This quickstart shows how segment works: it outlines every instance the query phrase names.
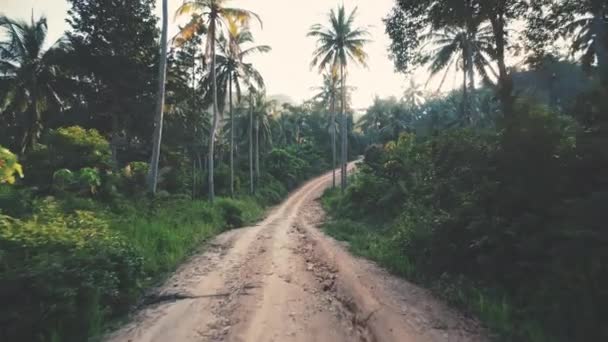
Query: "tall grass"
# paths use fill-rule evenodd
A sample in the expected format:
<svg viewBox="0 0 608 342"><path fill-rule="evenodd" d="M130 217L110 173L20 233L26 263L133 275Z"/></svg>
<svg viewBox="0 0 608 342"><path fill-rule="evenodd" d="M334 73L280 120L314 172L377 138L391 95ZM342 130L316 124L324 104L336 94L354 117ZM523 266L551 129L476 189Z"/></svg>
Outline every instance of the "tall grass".
<svg viewBox="0 0 608 342"><path fill-rule="evenodd" d="M263 216L264 208L260 202L248 197L235 199L220 198L213 203L175 198L157 200L141 199L135 203L130 200L117 200L109 204L79 198L47 199L36 201L34 215L18 219L0 215L0 298L4 304L0 308L0 341L82 341L102 333L108 323L122 316L132 306L147 287L160 281L206 241L225 230L250 224Z"/></svg>

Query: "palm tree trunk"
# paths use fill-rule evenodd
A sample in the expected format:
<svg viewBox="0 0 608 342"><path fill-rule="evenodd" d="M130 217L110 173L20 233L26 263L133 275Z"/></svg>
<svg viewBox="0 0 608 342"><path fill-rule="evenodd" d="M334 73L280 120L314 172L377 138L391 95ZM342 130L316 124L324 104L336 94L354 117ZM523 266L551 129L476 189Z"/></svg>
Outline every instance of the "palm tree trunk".
<svg viewBox="0 0 608 342"><path fill-rule="evenodd" d="M465 124L468 125L470 121L470 119L468 115L468 93L467 89L468 75L467 66L463 66L463 95L461 106L461 117L463 121L464 119Z"/></svg>
<svg viewBox="0 0 608 342"><path fill-rule="evenodd" d="M229 80L229 99L230 121L230 128L231 132L230 135L230 191L231 197L234 197L234 138L234 128L235 130L234 120L232 92L232 75L230 75Z"/></svg>
<svg viewBox="0 0 608 342"><path fill-rule="evenodd" d="M490 19L496 46L496 59L499 71L498 88L498 93L502 107L503 115L508 118L512 117L514 101L512 94L513 84L512 78L507 69L505 59L505 52L506 46L505 35L504 4L502 4L503 8L497 10L498 14L494 16Z"/></svg>
<svg viewBox="0 0 608 342"><path fill-rule="evenodd" d="M255 189L254 188L253 163L253 96L250 92L250 97L249 120L249 128L248 132L249 144L249 164L250 194L254 194Z"/></svg>
<svg viewBox="0 0 608 342"><path fill-rule="evenodd" d="M344 65L342 65L340 70L341 74L342 90L341 88L342 96L341 106L342 120L342 128L341 126L342 134L342 140L341 173L341 189L343 193L346 189L347 183L347 129L347 124L345 108L346 96L346 83L345 76Z"/></svg>
<svg viewBox="0 0 608 342"><path fill-rule="evenodd" d="M598 68L600 72L600 77L603 83L608 83L608 52L606 48L605 41L606 36L605 33L605 25L604 16L603 5L598 5L596 10L594 14L592 28L595 37L593 44L594 49L597 56L598 64Z"/></svg>
<svg viewBox="0 0 608 342"><path fill-rule="evenodd" d="M192 182L191 197L193 201L196 197L196 184L197 186L196 177L196 161L194 157L194 155L191 156L192 168Z"/></svg>
<svg viewBox="0 0 608 342"><path fill-rule="evenodd" d="M335 115L335 94L331 100L331 108L330 106L331 118L330 126L331 132L331 138L332 160L332 188L336 188L336 150L336 138ZM334 95L335 93L335 84L334 86Z"/></svg>
<svg viewBox="0 0 608 342"><path fill-rule="evenodd" d="M213 37L210 39L211 61L212 90L213 104L213 114L211 130L209 139L208 172L209 194L209 199L212 203L215 199L214 178L214 157L215 137L218 124L218 114L219 110L218 106L217 89L216 64L215 41L216 18L212 15L210 22L209 34Z"/></svg>
<svg viewBox="0 0 608 342"><path fill-rule="evenodd" d="M37 91L36 89L37 85L34 79L33 84L33 88L31 98L30 121L30 125L24 131L21 147L21 153L22 155L26 152L33 149L37 142L38 135L40 134L41 126L41 119L40 114L37 108Z"/></svg>
<svg viewBox="0 0 608 342"><path fill-rule="evenodd" d="M162 137L163 119L165 96L165 89L167 57L167 42L168 20L168 0L163 0L162 6L163 18L162 24L161 43L160 41L161 49L159 68L158 91L155 118L155 125L153 143L153 150L148 179L149 191L155 196L157 189L160 152Z"/></svg>
<svg viewBox="0 0 608 342"><path fill-rule="evenodd" d="M255 126L255 186L256 190L259 186L260 174L260 168L259 149L260 149L259 142L259 130L260 122L259 124L259 119L256 115L254 126Z"/></svg>
<svg viewBox="0 0 608 342"><path fill-rule="evenodd" d="M473 94L475 87L475 81L473 59L473 50L471 42L473 38L471 35L467 41L467 55L466 53L467 65L466 72L464 76L466 81L467 77L469 83L468 87L468 93ZM471 124L473 120L472 115L472 111L470 97L467 102L467 108L468 112L467 119L469 124Z"/></svg>

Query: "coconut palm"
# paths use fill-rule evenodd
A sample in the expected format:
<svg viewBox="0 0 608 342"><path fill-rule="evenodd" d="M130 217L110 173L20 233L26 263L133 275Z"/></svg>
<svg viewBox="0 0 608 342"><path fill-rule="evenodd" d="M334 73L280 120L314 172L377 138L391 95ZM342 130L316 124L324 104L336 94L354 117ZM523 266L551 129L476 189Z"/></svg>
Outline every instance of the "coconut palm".
<svg viewBox="0 0 608 342"><path fill-rule="evenodd" d="M329 14L330 26L324 26L320 24L313 25L307 35L317 39L317 47L313 53L313 59L310 66L317 66L320 73L327 69L339 70L341 85L341 115L342 117L341 128L342 137L341 186L343 192L346 187L347 137L346 98L346 73L349 61L361 65L366 66L367 54L364 50L364 45L370 41L366 38L369 36L369 32L363 28L354 27L354 22L356 15L357 7L348 16L343 5L334 10L332 9Z"/></svg>
<svg viewBox="0 0 608 342"><path fill-rule="evenodd" d="M339 97L340 90L338 89L339 77L336 68L330 68L323 76L323 86L316 88L319 92L313 97L313 99L322 103L329 107L330 117L330 122L329 126L331 139L332 159L332 187L336 188L336 163L337 159L336 154L336 130L337 132L335 113L336 101Z"/></svg>
<svg viewBox="0 0 608 342"><path fill-rule="evenodd" d="M236 17L230 16L226 18L227 26L227 33L228 37L222 36L219 43L220 52L217 56L217 68L218 90L224 91L228 91L228 102L230 117L229 131L230 135L230 193L234 197L234 156L235 146L234 137L235 127L233 107L233 87L236 92L236 97L237 103L241 101L243 83L251 85L260 91L264 90L264 81L260 73L255 69L251 63L245 63L244 58L254 53L266 53L272 49L266 45L253 46L245 48L243 45L250 44L254 42L253 36L248 27L240 24ZM220 101L220 106L224 107L224 101ZM226 99L226 96L220 96L220 99Z"/></svg>
<svg viewBox="0 0 608 342"><path fill-rule="evenodd" d="M60 93L60 89L64 88L68 79L61 74L60 60L67 50L69 45L63 39L59 40L48 49L44 49L47 36L47 21L45 17L40 17L37 21L32 17L30 22L13 20L5 16L0 16L0 37L4 36L6 40L0 41L0 112L24 116L21 120L23 129L18 146L20 153L24 153L36 144L42 130L42 113L51 107L61 107L62 103Z"/></svg>
<svg viewBox="0 0 608 342"><path fill-rule="evenodd" d="M414 107L419 107L424 103L426 94L424 90L420 88L420 85L416 83L413 79L410 79L408 88L404 91L403 96L403 101L407 104Z"/></svg>
<svg viewBox="0 0 608 342"><path fill-rule="evenodd" d="M580 53L581 59L584 66L588 68L596 61L599 68L604 75L608 64L608 52L607 48L608 38L606 34L606 30L608 11L608 4L602 0L569 0L560 3L556 10L557 13L567 13L566 17L569 21L562 27L562 32L568 37L572 37L571 44L572 53Z"/></svg>
<svg viewBox="0 0 608 342"><path fill-rule="evenodd" d="M162 30L160 44L161 48L159 68L158 90L155 117L155 124L153 142L153 150L148 179L149 183L149 190L152 194L156 194L158 179L158 172L163 124L163 118L165 99L165 95L167 60L167 46L168 24L168 0L163 0L162 5Z"/></svg>
<svg viewBox="0 0 608 342"><path fill-rule="evenodd" d="M493 33L491 26L484 26L482 27L478 24L460 26L458 27L448 27L440 32L432 32L422 38L435 47L430 53L431 59L429 70L431 74L431 78L444 70L444 74L439 86L438 91L440 91L445 81L447 74L454 68L462 70L463 74L463 98L461 110L463 118L467 120L471 119L466 117L466 113L468 106L468 92L474 90L475 86L475 72L477 72L485 82L491 82L491 76L497 77L490 64L494 52Z"/></svg>
<svg viewBox="0 0 608 342"><path fill-rule="evenodd" d="M216 67L216 42L218 38L219 30L227 17L231 17L236 18L242 24L249 22L251 18L255 18L262 23L257 14L247 10L235 8L226 7L227 0L185 0L183 4L177 10L176 15L178 16L195 13L197 20L192 20L182 31L186 34L195 31L193 28L199 26L207 26L206 56L209 61L210 67L211 81L212 110L213 114L209 141L208 164L209 200L213 201L215 197L214 180L214 151L216 135L219 119L218 94Z"/></svg>
<svg viewBox="0 0 608 342"><path fill-rule="evenodd" d="M268 101L266 98L264 93L258 92L255 96L253 109L252 113L253 117L253 130L255 138L255 188L259 187L260 174L261 176L260 167L260 139L264 145L272 145L272 140L271 125L270 123L272 114L276 105L274 101Z"/></svg>

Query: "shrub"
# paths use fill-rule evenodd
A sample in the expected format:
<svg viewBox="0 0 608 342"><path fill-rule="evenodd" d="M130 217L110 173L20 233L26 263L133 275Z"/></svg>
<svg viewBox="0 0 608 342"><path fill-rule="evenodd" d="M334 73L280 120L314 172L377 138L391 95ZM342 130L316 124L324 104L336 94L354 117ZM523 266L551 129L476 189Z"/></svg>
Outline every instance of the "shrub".
<svg viewBox="0 0 608 342"><path fill-rule="evenodd" d="M326 205L337 217L361 220L373 219L376 225L350 232L345 225L331 225L345 238L361 245L360 250L377 252L368 254L393 269L402 264L409 277L415 269L416 279L431 282L446 295L477 312L508 340L544 340L595 341L608 339L608 331L599 317L607 315L608 258L604 225L608 217L601 204L608 200L608 176L602 171L608 167L607 130L601 126L583 130L570 118L551 112L545 107L521 100L514 117L506 121L501 132L464 129L448 129L423 139L405 135L381 148L376 146L367 150L365 160L344 196L328 195ZM387 239L375 239L378 222L386 222L389 228L381 232ZM350 236L374 235L360 240ZM453 286L470 287L459 292ZM444 286L454 279L459 281L452 286ZM536 320L541 321L543 329L539 330Z"/></svg>
<svg viewBox="0 0 608 342"><path fill-rule="evenodd" d="M78 126L72 126L50 131L43 139L44 145L39 145L25 156L24 165L26 172L30 175L26 179L28 184L36 185L41 187L45 187L52 183L54 172L61 169L76 170L80 170L84 168L95 168L104 170L109 168L111 154L109 144L96 130L92 129L88 130Z"/></svg>
<svg viewBox="0 0 608 342"><path fill-rule="evenodd" d="M60 191L67 191L72 187L75 182L75 175L68 169L61 169L56 171L53 175L53 184L56 189Z"/></svg>
<svg viewBox="0 0 608 342"><path fill-rule="evenodd" d="M23 177L22 167L18 162L16 156L7 149L1 146L0 147L0 184L6 183L11 184L15 183L16 179L15 175Z"/></svg>
<svg viewBox="0 0 608 342"><path fill-rule="evenodd" d="M293 154L283 149L273 149L267 157L268 172L275 178L284 184L288 189L292 189L297 186L299 181L303 179L306 171L309 166L305 161L297 157Z"/></svg>
<svg viewBox="0 0 608 342"><path fill-rule="evenodd" d="M0 248L3 252L0 270L0 294L3 304L0 310L0 320L3 326L0 336L5 340L21 341L50 340L53 335L62 336L67 340L85 340L90 332L100 330L100 326L84 325L95 321L92 316L97 315L107 317L126 308L139 288L138 282L142 261L122 236L109 230L107 221L90 212L78 212L64 217L55 202L45 201L41 205L35 218L28 220L19 220L8 217L0 217Z"/></svg>
<svg viewBox="0 0 608 342"><path fill-rule="evenodd" d="M98 189L101 185L101 177L97 169L88 168L84 168L75 173L74 173L67 169L61 169L56 171L53 175L53 186L60 192L74 191L79 193L92 195L96 194Z"/></svg>
<svg viewBox="0 0 608 342"><path fill-rule="evenodd" d="M80 169L84 167L104 166L109 164L111 155L109 142L94 129L87 129L77 126L58 128L49 134L46 142L47 146L56 153L53 157L55 163L66 168L73 169Z"/></svg>
<svg viewBox="0 0 608 342"><path fill-rule="evenodd" d="M0 184L0 214L2 214L18 218L24 217L32 213L33 206L33 193L30 189L17 187L4 184Z"/></svg>
<svg viewBox="0 0 608 342"><path fill-rule="evenodd" d="M90 168L82 168L78 173L77 180L78 178L78 184L83 188L88 190L92 194L96 193L99 186L101 186L101 178L98 170Z"/></svg>
<svg viewBox="0 0 608 342"><path fill-rule="evenodd" d="M262 186L256 190L255 197L257 199L262 203L267 205L271 205L279 203L283 198L287 195L288 191L285 185L276 179L272 176L268 174L263 174L260 180Z"/></svg>
<svg viewBox="0 0 608 342"><path fill-rule="evenodd" d="M124 178L124 183L122 184L124 188L125 193L132 194L141 193L146 191L146 184L148 173L149 168L149 164L144 162L130 162L123 170L122 174Z"/></svg>

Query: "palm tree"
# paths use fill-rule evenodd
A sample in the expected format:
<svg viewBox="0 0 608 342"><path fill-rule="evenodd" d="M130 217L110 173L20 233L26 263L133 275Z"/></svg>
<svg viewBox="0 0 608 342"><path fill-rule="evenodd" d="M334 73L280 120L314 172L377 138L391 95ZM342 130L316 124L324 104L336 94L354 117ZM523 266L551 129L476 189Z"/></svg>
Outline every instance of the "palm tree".
<svg viewBox="0 0 608 342"><path fill-rule="evenodd" d="M265 53L271 50L270 46L264 45L249 47L243 50L243 45L253 43L254 39L248 27L240 24L236 17L230 16L226 18L228 38L222 36L220 39L220 54L217 55L217 76L220 89L228 91L228 101L230 117L230 190L231 196L234 196L234 154L235 148L234 137L235 127L233 107L233 86L236 91L237 102L241 102L241 91L243 82L248 83L260 90L264 89L264 81L260 73L249 63L244 63L244 58L254 53ZM226 99L223 95L220 99Z"/></svg>
<svg viewBox="0 0 608 342"><path fill-rule="evenodd" d="M346 70L350 61L366 66L367 54L364 50L365 44L369 42L368 37L369 33L366 29L353 27L357 9L356 7L348 16L342 4L336 11L332 9L329 14L330 25L328 27L320 24L313 25L309 31L308 36L317 38L317 47L313 54L313 59L310 66L318 66L320 74L323 70L331 69L340 71L341 88L341 127L342 139L341 184L342 192L346 187L347 140L347 121L345 109L346 99Z"/></svg>
<svg viewBox="0 0 608 342"><path fill-rule="evenodd" d="M493 33L491 26L481 26L476 24L459 27L447 27L441 32L432 32L422 38L436 47L431 52L432 59L429 68L431 74L431 78L440 72L445 71L444 75L439 85L438 92L442 88L447 75L453 67L460 68L463 73L463 99L461 109L463 118L468 121L471 119L467 117L468 99L468 91L475 89L475 69L484 81L490 83L491 79L488 70L496 77L496 74L489 63L494 52Z"/></svg>
<svg viewBox="0 0 608 342"><path fill-rule="evenodd" d="M410 79L409 86L404 92L403 97L403 101L407 104L414 107L419 107L424 103L426 94L423 89L420 89L420 86L412 79Z"/></svg>
<svg viewBox="0 0 608 342"><path fill-rule="evenodd" d="M197 13L199 20L191 22L191 26L207 26L206 58L210 61L210 70L212 83L211 88L213 107L213 115L209 139L208 166L209 200L213 201L215 197L214 180L214 152L216 133L219 120L218 93L216 69L216 42L218 38L218 29L227 17L234 17L243 24L248 22L253 16L261 22L257 15L250 11L242 9L225 7L227 0L185 0L183 4L178 8L176 15L180 15ZM192 32L191 27L186 27L186 32Z"/></svg>
<svg viewBox="0 0 608 342"><path fill-rule="evenodd" d="M608 65L608 57L606 27L606 18L608 15L608 4L602 0L572 0L561 3L556 9L558 13L566 13L569 20L562 30L565 35L572 38L571 48L573 53L581 53L581 61L585 67L589 67L596 61L602 75L602 77L606 77L606 69Z"/></svg>
<svg viewBox="0 0 608 342"><path fill-rule="evenodd" d="M60 62L62 56L66 53L68 46L64 39L60 39L48 49L44 49L48 29L46 17L40 17L36 22L32 15L31 22L13 20L5 16L0 16L0 36L5 36L6 40L0 41L0 111L6 113L24 114L23 129L18 148L21 154L34 147L42 130L42 113L52 106L59 108L62 106L60 91L67 80L61 73Z"/></svg>
<svg viewBox="0 0 608 342"><path fill-rule="evenodd" d="M259 187L259 182L261 173L260 168L260 136L266 145L272 144L272 138L270 121L270 117L273 111L273 107L275 106L275 102L266 100L265 93L257 92L252 113L253 117L253 131L255 135L255 188Z"/></svg>
<svg viewBox="0 0 608 342"><path fill-rule="evenodd" d="M339 81L338 74L335 68L330 68L323 76L323 86L318 89L321 91L312 98L319 100L324 104L329 105L330 117L330 124L329 126L331 138L332 160L332 187L336 188L336 129L335 108L336 100L338 96L338 92L337 85Z"/></svg>
<svg viewBox="0 0 608 342"><path fill-rule="evenodd" d="M250 87L249 92L249 122L248 129L249 151L249 172L250 194L253 195L255 191L254 183L255 184L254 178L253 165L253 123L254 101L254 91L256 90Z"/></svg>
<svg viewBox="0 0 608 342"><path fill-rule="evenodd" d="M152 194L156 194L158 179L158 171L162 136L165 95L167 60L168 10L168 0L163 0L162 5L162 30L160 44L161 50L160 57L157 102L156 106L155 121L153 144L152 162L150 164L149 177L148 175L149 185L149 189Z"/></svg>

